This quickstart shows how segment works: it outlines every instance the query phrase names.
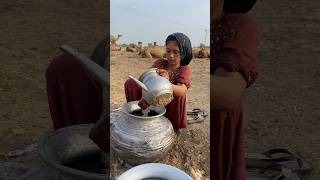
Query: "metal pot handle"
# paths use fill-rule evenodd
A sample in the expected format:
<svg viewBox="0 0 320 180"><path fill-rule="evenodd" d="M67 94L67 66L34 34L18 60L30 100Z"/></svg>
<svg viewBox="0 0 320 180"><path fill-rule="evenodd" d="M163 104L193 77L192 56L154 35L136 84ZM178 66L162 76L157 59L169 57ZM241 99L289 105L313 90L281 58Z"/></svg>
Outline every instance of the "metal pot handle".
<svg viewBox="0 0 320 180"><path fill-rule="evenodd" d="M147 92L149 91L147 87L146 88L145 84L142 83L142 82L130 75L129 74L129 78L135 81L141 88Z"/></svg>

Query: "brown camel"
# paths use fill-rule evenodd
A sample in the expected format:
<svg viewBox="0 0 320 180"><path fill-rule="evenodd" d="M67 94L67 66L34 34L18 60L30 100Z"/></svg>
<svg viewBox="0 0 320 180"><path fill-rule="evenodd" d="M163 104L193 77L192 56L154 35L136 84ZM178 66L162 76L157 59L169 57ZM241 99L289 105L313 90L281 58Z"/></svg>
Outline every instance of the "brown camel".
<svg viewBox="0 0 320 180"><path fill-rule="evenodd" d="M121 47L113 44L114 45L110 45L110 51L121 51Z"/></svg>
<svg viewBox="0 0 320 180"><path fill-rule="evenodd" d="M116 37L112 35L111 34L110 40L110 44L116 44L116 43L119 39L119 38L123 36L120 34L119 33Z"/></svg>
<svg viewBox="0 0 320 180"><path fill-rule="evenodd" d="M131 43L126 47L126 51L129 52L140 52L141 49L140 46L133 43Z"/></svg>
<svg viewBox="0 0 320 180"><path fill-rule="evenodd" d="M143 49L138 53L144 58L161 58L165 57L166 50L164 46L160 46L156 45L157 46L152 45L148 47Z"/></svg>
<svg viewBox="0 0 320 180"><path fill-rule="evenodd" d="M205 47L205 45L201 43L200 46L200 48L194 48L192 49L193 57L196 58L210 58L210 49L209 47Z"/></svg>
<svg viewBox="0 0 320 180"><path fill-rule="evenodd" d="M193 59L194 58L198 58L199 56L200 48L192 48Z"/></svg>
<svg viewBox="0 0 320 180"><path fill-rule="evenodd" d="M205 48L207 47L203 48L200 49L198 57L201 58L210 58L210 48Z"/></svg>
<svg viewBox="0 0 320 180"><path fill-rule="evenodd" d="M120 34L118 34L117 37L116 37L112 35L110 35L110 51L120 51L121 49L122 48L115 43L119 40L119 38L123 36Z"/></svg>

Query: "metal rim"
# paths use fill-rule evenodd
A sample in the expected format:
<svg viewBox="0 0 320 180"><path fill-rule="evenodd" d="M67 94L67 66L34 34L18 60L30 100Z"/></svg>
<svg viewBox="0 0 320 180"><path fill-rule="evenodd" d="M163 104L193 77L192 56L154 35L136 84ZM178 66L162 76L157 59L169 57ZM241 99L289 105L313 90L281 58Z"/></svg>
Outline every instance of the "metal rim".
<svg viewBox="0 0 320 180"><path fill-rule="evenodd" d="M86 178L105 178L106 176L107 175L102 175L97 173L93 173L84 171L77 170L60 164L55 162L46 156L46 155L45 151L47 142L56 135L63 131L65 131L65 129L71 129L88 127L88 125L94 125L92 124L82 124L80 125L76 125L63 128L57 130L47 136L39 145L38 151L40 156L42 160L48 164L48 165L54 169L60 171L58 172L63 172L69 175L80 175Z"/></svg>
<svg viewBox="0 0 320 180"><path fill-rule="evenodd" d="M139 81L143 82L141 81L143 80L146 75L147 77L147 74L152 73L156 73L156 69L158 68L150 68L150 69L146 71L139 77Z"/></svg>
<svg viewBox="0 0 320 180"><path fill-rule="evenodd" d="M131 103L136 103L137 105L138 101L132 101L130 102L126 103L128 104L123 105L123 108L121 108L122 113L123 113L128 116L136 118L145 120L149 120L157 118L162 116L166 113L166 109L163 107L151 106L149 107L153 108L161 109L161 111L158 115L154 116L148 116L146 117L142 116L138 116L131 114L127 111L127 106Z"/></svg>

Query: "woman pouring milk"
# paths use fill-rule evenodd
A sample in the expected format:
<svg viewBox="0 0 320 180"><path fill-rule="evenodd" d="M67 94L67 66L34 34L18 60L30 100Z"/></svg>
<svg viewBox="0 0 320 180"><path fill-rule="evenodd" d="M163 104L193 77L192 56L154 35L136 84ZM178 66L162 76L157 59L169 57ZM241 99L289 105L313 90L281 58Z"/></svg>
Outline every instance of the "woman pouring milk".
<svg viewBox="0 0 320 180"><path fill-rule="evenodd" d="M151 67L157 69L157 73L161 76L169 80L172 85L173 93L173 99L170 103L165 106L166 110L165 116L170 120L172 124L174 129L187 128L186 96L188 88L191 86L191 80L192 70L188 65L192 59L192 48L190 40L185 34L181 33L173 33L167 37L166 42L166 49L165 58L162 58L155 61ZM125 83L125 90L126 98L127 102L140 100L139 104L142 109L146 109L150 105L146 101L142 99L142 88L138 85L132 79L128 79Z"/></svg>

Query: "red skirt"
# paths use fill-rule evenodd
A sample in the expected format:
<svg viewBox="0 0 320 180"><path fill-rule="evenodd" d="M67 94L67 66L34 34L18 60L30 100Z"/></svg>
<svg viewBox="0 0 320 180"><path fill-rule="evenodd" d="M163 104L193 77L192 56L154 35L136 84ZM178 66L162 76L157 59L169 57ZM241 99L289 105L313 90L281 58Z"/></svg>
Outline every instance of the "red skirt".
<svg viewBox="0 0 320 180"><path fill-rule="evenodd" d="M91 123L95 123L98 119L103 109L102 88L84 68L75 58L67 54L63 54L52 61L46 70L47 92L50 111L54 129L65 127L71 125Z"/></svg>

